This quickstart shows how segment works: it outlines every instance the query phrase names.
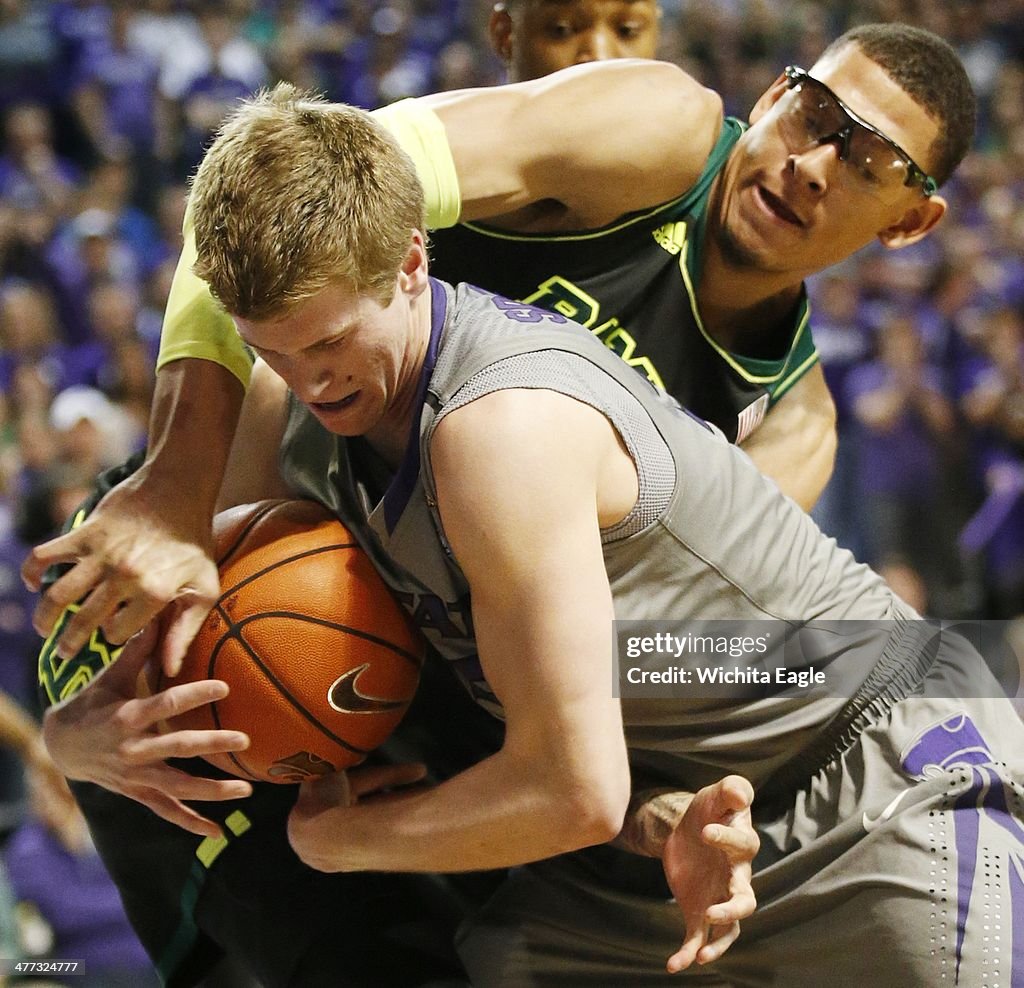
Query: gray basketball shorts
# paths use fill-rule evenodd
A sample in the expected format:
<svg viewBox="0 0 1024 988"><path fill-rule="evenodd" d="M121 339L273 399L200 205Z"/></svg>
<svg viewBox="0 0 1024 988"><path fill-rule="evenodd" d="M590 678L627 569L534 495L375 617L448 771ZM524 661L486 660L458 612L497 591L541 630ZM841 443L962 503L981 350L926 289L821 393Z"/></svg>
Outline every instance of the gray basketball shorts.
<svg viewBox="0 0 1024 988"><path fill-rule="evenodd" d="M475 988L582 988L674 985L801 988L1020 988L1024 980L1024 726L1008 699L977 685L987 670L973 667L970 647L958 654L938 656L919 692L871 714L847 747L763 819L754 809L763 846L753 869L758 909L742 926L740 938L717 963L670 977L664 962L680 944L684 928L675 902L629 887L594 867L592 854L567 855L517 869L493 898L460 929L457 946ZM614 872L644 870L649 862L623 855Z"/></svg>

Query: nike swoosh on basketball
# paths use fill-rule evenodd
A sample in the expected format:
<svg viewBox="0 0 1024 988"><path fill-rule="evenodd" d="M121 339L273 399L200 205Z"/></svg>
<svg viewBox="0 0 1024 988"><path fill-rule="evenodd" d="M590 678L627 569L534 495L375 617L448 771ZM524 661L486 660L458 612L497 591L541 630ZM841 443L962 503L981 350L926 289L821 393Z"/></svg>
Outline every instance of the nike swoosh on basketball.
<svg viewBox="0 0 1024 988"><path fill-rule="evenodd" d="M369 663L365 663L348 671L341 676L329 687L327 696L328 702L333 709L343 713L371 713L384 712L403 707L407 700L389 700L359 692L357 681L360 675L369 667Z"/></svg>

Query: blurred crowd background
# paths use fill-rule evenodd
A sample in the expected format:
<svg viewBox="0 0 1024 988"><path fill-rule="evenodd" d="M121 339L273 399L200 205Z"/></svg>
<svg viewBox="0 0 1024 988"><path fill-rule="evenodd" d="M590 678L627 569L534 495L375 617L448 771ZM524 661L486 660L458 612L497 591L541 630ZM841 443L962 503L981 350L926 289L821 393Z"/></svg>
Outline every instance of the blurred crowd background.
<svg viewBox="0 0 1024 988"><path fill-rule="evenodd" d="M31 603L17 574L27 547L51 535L89 489L95 474L144 443L162 312L180 246L187 177L227 109L262 86L282 78L367 108L430 91L500 83L505 71L487 41L488 0L0 0L0 689L31 708L37 640L30 626ZM839 454L835 475L815 513L823 528L884 574L919 609L934 616L1014 619L1024 614L1024 0L801 2L789 0L663 0L662 57L681 65L724 96L727 112L744 118L757 97L789 62L809 67L830 40L857 21L901 20L931 28L955 45L968 68L981 104L975 149L945 190L951 214L923 244L895 253L870 248L811 283L813 331L839 411ZM15 765L0 773L0 833L11 832L24 818L24 799ZM23 871L26 880L63 866L88 871L89 860L64 841ZM21 829L14 837L40 856L45 838Z"/></svg>

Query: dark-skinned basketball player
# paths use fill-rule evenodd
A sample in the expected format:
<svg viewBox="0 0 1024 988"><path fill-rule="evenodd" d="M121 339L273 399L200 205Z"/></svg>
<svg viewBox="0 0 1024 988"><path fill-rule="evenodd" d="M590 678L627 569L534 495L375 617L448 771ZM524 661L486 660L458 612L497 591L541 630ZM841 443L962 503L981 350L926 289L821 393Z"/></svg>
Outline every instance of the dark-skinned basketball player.
<svg viewBox="0 0 1024 988"><path fill-rule="evenodd" d="M518 82L540 78L572 65L618 58L654 59L657 55L661 10L656 0L509 0L496 3L491 12L488 25L488 36L493 49L506 66L508 82Z"/></svg>

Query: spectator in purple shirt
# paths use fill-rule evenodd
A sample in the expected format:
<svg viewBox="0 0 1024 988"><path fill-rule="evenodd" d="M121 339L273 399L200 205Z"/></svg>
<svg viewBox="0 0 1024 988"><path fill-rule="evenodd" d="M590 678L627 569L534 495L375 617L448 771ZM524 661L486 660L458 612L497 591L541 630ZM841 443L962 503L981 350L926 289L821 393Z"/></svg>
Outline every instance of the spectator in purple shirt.
<svg viewBox="0 0 1024 988"><path fill-rule="evenodd" d="M130 23L136 12L126 0L115 0L110 6L109 32L98 38L81 53L73 86L72 102L79 124L99 157L109 159L128 158L137 168L149 170L153 163L156 144L158 63L152 56L132 46L129 39Z"/></svg>
<svg viewBox="0 0 1024 988"><path fill-rule="evenodd" d="M40 210L18 208L0 198L0 283L12 280L25 281L37 281L44 277L46 267L44 257L45 247L52 233L52 224L48 216Z"/></svg>
<svg viewBox="0 0 1024 988"><path fill-rule="evenodd" d="M808 287L813 309L814 336L827 382L836 404L838 445L832 476L811 513L821 528L860 558L864 557L863 526L856 483L858 465L856 428L846 396L846 379L853 370L864 362L871 353L871 336L861 312L859 289L854 269L836 268L811 280Z"/></svg>
<svg viewBox="0 0 1024 988"><path fill-rule="evenodd" d="M344 102L370 109L407 97L421 95L427 91L433 72L431 56L415 46L411 33L412 17L408 6L398 1L377 6L370 18L370 34L354 40L344 53L341 66L340 97Z"/></svg>
<svg viewBox="0 0 1024 988"><path fill-rule="evenodd" d="M93 287L101 283L112 282L138 286L141 278L138 260L117 229L117 217L107 210L91 207L78 214L54 239L47 250L47 260L53 275L57 301L67 340L73 344L80 345L92 340L95 335L84 303Z"/></svg>
<svg viewBox="0 0 1024 988"><path fill-rule="evenodd" d="M963 369L964 386L959 405L975 432L972 444L975 471L986 494L980 508L961 534L961 545L968 553L979 553L983 557L994 616L1007 619L1024 614L1024 317L1016 310L1005 306L992 312L984 322L983 351Z"/></svg>
<svg viewBox="0 0 1024 988"><path fill-rule="evenodd" d="M56 391L70 383L75 373L74 367L69 365L69 353L61 338L61 332L52 298L44 289L25 283L11 282L1 287L0 294L0 389L19 399L16 377L19 369L32 369L45 389L43 401L48 402Z"/></svg>
<svg viewBox="0 0 1024 988"><path fill-rule="evenodd" d="M51 114L48 108L39 103L20 103L9 107L4 124L5 148L0 157L0 198L21 209L42 209L55 220L66 215L76 186L80 179L80 172L73 164L58 155L54 146Z"/></svg>
<svg viewBox="0 0 1024 988"><path fill-rule="evenodd" d="M956 427L953 405L943 392L941 370L924 361L922 341L910 316L892 316L877 333L878 358L850 372L844 393L857 425L859 452L858 492L866 521L868 561L878 566L895 557L913 566L921 576L931 598L951 582L950 559L945 547L950 544L950 523L943 494L947 452L952 448Z"/></svg>
<svg viewBox="0 0 1024 988"><path fill-rule="evenodd" d="M139 277L144 278L168 256L169 247L164 243L161 230L150 211L137 203L140 199L151 205L158 205L164 189L157 181L139 181L139 173L129 160L101 161L90 171L87 182L82 190L80 201L83 209L96 208L110 215L115 236L132 254ZM136 185L147 186L144 194L136 196ZM155 173L150 171L148 176L153 177ZM181 222L179 218L179 239Z"/></svg>
<svg viewBox="0 0 1024 988"><path fill-rule="evenodd" d="M120 364L126 357L122 349L137 343L142 348L137 358L143 361L147 376L153 376L156 359L156 349L152 342L145 341L141 334L141 301L139 293L134 287L114 282L102 282L91 288L87 301L90 322L95 338L75 349L80 360L78 365L86 372L84 382L101 390L111 398L122 388L124 369Z"/></svg>
<svg viewBox="0 0 1024 988"><path fill-rule="evenodd" d="M224 74L218 66L194 78L180 99L183 122L179 168L189 173L195 170L221 122L233 107L253 93L247 82Z"/></svg>
<svg viewBox="0 0 1024 988"><path fill-rule="evenodd" d="M269 69L276 78L287 79L302 88L323 91L328 88L330 78L335 75L340 56L352 40L354 27L341 2L313 2L309 0L280 0L264 46L265 55Z"/></svg>
<svg viewBox="0 0 1024 988"><path fill-rule="evenodd" d="M250 95L268 80L267 69L257 49L240 34L238 19L224 0L210 0L199 7L197 18L200 30L199 45L181 54L162 74L161 89L163 95L178 106L181 146L175 163L180 173L189 173L197 166L205 147L229 110L240 100Z"/></svg>

